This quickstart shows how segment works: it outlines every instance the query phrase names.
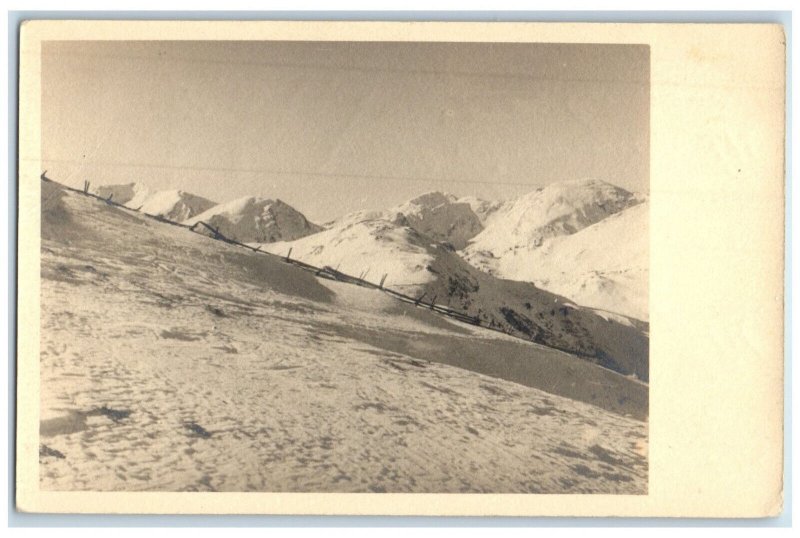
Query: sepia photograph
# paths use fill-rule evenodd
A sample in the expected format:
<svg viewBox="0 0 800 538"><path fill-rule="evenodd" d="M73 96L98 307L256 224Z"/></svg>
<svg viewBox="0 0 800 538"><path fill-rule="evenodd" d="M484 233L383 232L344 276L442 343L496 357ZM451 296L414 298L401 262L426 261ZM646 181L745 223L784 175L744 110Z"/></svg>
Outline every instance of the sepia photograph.
<svg viewBox="0 0 800 538"><path fill-rule="evenodd" d="M328 42L52 42L42 45L41 338L40 487L49 490L645 494L647 490L648 348L648 186L649 48L635 45Z"/></svg>
<svg viewBox="0 0 800 538"><path fill-rule="evenodd" d="M20 95L20 218L17 498L23 510L67 512L504 515L771 515L782 506L782 317L783 31L777 26L475 24L42 21L22 28Z"/></svg>

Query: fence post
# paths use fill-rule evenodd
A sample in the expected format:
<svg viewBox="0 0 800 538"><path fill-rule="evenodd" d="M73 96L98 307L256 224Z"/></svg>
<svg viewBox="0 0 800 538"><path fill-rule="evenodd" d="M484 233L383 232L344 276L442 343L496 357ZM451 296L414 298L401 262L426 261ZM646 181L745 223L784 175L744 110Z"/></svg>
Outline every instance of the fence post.
<svg viewBox="0 0 800 538"><path fill-rule="evenodd" d="M388 273L385 273L381 279L380 281L379 288L383 290L383 286L388 275Z"/></svg>
<svg viewBox="0 0 800 538"><path fill-rule="evenodd" d="M290 259L291 254L293 249L291 246L286 256L286 261L289 261Z"/></svg>
<svg viewBox="0 0 800 538"><path fill-rule="evenodd" d="M430 305L430 309L433 310L434 308L435 302L438 295L434 295L433 299L431 301Z"/></svg>

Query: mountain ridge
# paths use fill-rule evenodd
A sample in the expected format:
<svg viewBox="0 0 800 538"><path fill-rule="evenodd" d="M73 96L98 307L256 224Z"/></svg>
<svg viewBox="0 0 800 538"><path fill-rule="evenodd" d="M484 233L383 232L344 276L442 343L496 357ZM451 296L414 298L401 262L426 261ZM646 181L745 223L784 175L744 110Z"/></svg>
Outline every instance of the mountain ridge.
<svg viewBox="0 0 800 538"><path fill-rule="evenodd" d="M647 225L647 197L595 179L553 183L507 201L488 201L473 196L461 197L441 191L429 191L385 210L352 212L321 226L310 222L300 211L278 199L246 196L220 204L182 191L151 192L140 183L99 187L96 193L133 208L192 226L201 220L229 239L261 245L272 243L285 254L293 247L295 255L335 267L344 263L344 269L355 275L368 271L393 274L396 283L413 288L423 286L429 282L420 271L433 257L419 250L441 243L475 268L497 278L530 283L585 306L647 322L647 250L642 231ZM314 250L326 253L318 257L295 241L313 236ZM345 242L355 249L353 253L330 254ZM393 248L372 248L370 241L380 238ZM410 229L421 238L410 237Z"/></svg>
<svg viewBox="0 0 800 538"><path fill-rule="evenodd" d="M181 222L198 214L214 206L216 202L186 191L176 190L151 191L141 183L131 183L127 184L105 185L97 187L94 193L101 197L148 214L165 218L177 222Z"/></svg>
<svg viewBox="0 0 800 538"><path fill-rule="evenodd" d="M318 267L329 266L351 276L359 276L377 284L386 274L385 286L410 295L423 297L425 301L445 305L481 320L481 324L502 330L523 338L581 356L625 375L634 375L646 381L648 375L648 338L639 326L581 308L569 299L542 289L530 283L501 279L474 268L459 256L450 243L435 240L405 223L385 218L392 212L380 214L364 212L351 215L321 232L297 240L264 244L251 243L265 251L284 256L291 252L293 258Z"/></svg>

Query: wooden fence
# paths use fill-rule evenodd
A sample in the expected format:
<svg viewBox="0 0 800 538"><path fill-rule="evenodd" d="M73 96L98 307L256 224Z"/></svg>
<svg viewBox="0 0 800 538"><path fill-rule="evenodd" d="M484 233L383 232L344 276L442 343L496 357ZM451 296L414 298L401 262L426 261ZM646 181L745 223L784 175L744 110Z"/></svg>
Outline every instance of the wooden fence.
<svg viewBox="0 0 800 538"><path fill-rule="evenodd" d="M112 200L113 195L105 198L90 192L90 182L85 181L83 190L73 188L59 183L63 188L76 193L94 198L121 209L139 213L148 218L167 224L180 227L196 233L197 228L202 228L210 232L209 238L247 249L255 253L273 257L306 271L312 272L315 276L381 291L396 299L466 323L507 334L513 334L498 328L482 325L479 318L451 308L447 306L435 303L436 297L425 303L425 293L417 297L410 296L384 286L388 274L383 275L379 284L366 281L364 272L358 278L328 266L318 267L291 257L291 247L286 256L282 256L262 250L258 247L254 247L226 237L216 228L203 221L199 221L191 226L170 220L160 215L152 215L142 211L141 208L131 208ZM56 182L46 177L46 170L41 176L43 182Z"/></svg>

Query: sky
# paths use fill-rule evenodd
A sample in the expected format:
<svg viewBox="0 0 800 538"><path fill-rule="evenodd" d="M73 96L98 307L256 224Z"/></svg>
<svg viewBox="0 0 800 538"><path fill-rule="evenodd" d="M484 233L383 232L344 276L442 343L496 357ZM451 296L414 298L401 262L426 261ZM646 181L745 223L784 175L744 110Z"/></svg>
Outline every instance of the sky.
<svg viewBox="0 0 800 538"><path fill-rule="evenodd" d="M44 42L42 52L42 165L51 179L74 186L140 182L152 190L181 189L221 202L249 195L282 199L314 221L324 222L355 210L381 210L433 190L494 200L511 199L553 182L593 178L646 194L649 190L649 47L637 45L345 42L180 42L85 41L81 42Z"/></svg>

